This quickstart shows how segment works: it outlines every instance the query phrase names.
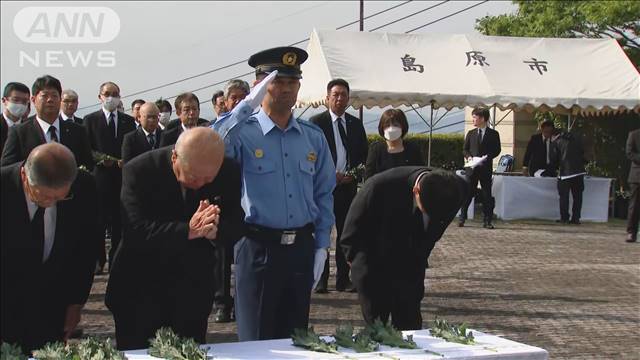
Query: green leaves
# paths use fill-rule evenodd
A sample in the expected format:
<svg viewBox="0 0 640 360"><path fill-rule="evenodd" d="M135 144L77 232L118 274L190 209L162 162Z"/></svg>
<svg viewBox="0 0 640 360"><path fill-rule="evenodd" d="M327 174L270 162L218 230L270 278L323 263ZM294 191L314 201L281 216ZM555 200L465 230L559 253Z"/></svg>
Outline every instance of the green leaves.
<svg viewBox="0 0 640 360"><path fill-rule="evenodd" d="M21 348L17 345L3 342L0 346L0 360L26 360L29 358L23 354Z"/></svg>
<svg viewBox="0 0 640 360"><path fill-rule="evenodd" d="M411 335L407 336L406 341L403 337L402 332L396 329L390 324L385 324L377 318L372 325L369 325L363 329L362 333L366 334L373 340L383 345L408 349L414 349L418 348Z"/></svg>
<svg viewBox="0 0 640 360"><path fill-rule="evenodd" d="M353 327L350 325L346 325L342 326L338 326L334 336L337 345L347 348L353 348L357 353L370 352L378 351L379 344L371 339L369 335L363 331L354 336L353 333Z"/></svg>
<svg viewBox="0 0 640 360"><path fill-rule="evenodd" d="M467 345L471 345L475 344L475 340L472 332L470 331L467 332L467 327L466 323L459 325L450 324L445 320L436 318L430 331L431 335L435 337L439 337L444 339L449 342L459 343Z"/></svg>
<svg viewBox="0 0 640 360"><path fill-rule="evenodd" d="M314 331L312 326L308 329L294 329L294 334L292 335L292 339L293 345L304 348L311 351L329 353L338 353L337 349L337 345L333 342L328 342L322 339Z"/></svg>
<svg viewBox="0 0 640 360"><path fill-rule="evenodd" d="M113 347L110 339L105 339L90 338L82 340L78 343L65 345L59 342L46 344L44 348L34 351L34 357L39 360L125 360L124 355Z"/></svg>
<svg viewBox="0 0 640 360"><path fill-rule="evenodd" d="M199 344L190 338L182 338L175 334L171 328L163 327L156 332L155 338L150 340L151 345L148 351L149 355L168 360L206 360L208 348L204 350L199 347Z"/></svg>

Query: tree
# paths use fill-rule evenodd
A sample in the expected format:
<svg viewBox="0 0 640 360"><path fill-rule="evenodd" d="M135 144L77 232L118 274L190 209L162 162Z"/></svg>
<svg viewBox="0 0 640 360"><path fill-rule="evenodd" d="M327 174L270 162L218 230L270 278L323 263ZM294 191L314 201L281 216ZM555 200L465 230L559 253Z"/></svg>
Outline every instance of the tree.
<svg viewBox="0 0 640 360"><path fill-rule="evenodd" d="M623 1L540 1L518 0L512 2L518 6L518 13L493 16L486 16L476 20L476 30L486 35L575 38L612 38L616 39L635 66L639 69L640 61L640 40L638 36L640 32L640 1L635 0Z"/></svg>

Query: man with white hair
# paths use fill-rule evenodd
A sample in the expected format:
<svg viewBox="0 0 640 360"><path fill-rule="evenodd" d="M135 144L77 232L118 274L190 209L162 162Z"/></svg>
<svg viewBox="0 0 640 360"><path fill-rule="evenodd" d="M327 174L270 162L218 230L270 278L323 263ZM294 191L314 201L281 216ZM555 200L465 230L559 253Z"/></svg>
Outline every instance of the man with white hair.
<svg viewBox="0 0 640 360"><path fill-rule="evenodd" d="M222 113L218 113L215 122L210 126L220 134L224 135L232 123L233 122L228 120L231 119L231 112L238 104L242 100L249 94L250 90L249 84L245 81L240 79L231 79L224 88L223 97L223 102L226 112Z"/></svg>
<svg viewBox="0 0 640 360"><path fill-rule="evenodd" d="M80 321L81 310L90 292L97 253L97 245L102 234L98 209L95 205L97 194L95 181L91 175L78 169L73 153L64 145L53 142L35 147L25 161L1 168L1 183L0 290L0 337L3 342L16 343L27 353L44 345L48 342L66 341Z"/></svg>
<svg viewBox="0 0 640 360"><path fill-rule="evenodd" d="M213 305L215 280L213 270L216 260L213 242L222 241L232 242L240 237L242 229L242 212L240 204L240 169L232 159L224 159L224 142L211 128L195 127L182 132L175 145L148 151L134 158L124 166L121 198L124 235L111 272L106 294L106 304L114 316L118 350L146 348L157 330L165 326L171 327L178 335L195 339L199 343L206 343L207 321Z"/></svg>
<svg viewBox="0 0 640 360"><path fill-rule="evenodd" d="M60 114L59 116L61 121L66 121L70 120L80 125L83 123L83 119L75 116L75 112L77 111L79 103L79 99L78 95L74 90L70 89L66 89L62 91L60 109Z"/></svg>

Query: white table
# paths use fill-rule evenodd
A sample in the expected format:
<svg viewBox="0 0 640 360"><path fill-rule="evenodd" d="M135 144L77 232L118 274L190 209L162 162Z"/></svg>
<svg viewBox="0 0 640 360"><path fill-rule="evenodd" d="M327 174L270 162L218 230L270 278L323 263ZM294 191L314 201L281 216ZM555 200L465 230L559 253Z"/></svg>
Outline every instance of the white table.
<svg viewBox="0 0 640 360"><path fill-rule="evenodd" d="M409 350L393 348L382 346L379 352L357 354L353 350L340 347L337 349L345 355L312 352L293 346L290 339L285 339L247 342L211 344L211 348L208 353L214 359L226 360L271 359L344 359L367 359L377 360L390 358L380 353L399 359L479 359L545 360L549 358L546 350L490 335L472 330L476 339L477 345L465 345L447 342L442 339L431 337L428 330L420 330L418 331L405 331L404 334L413 334L413 339L421 349ZM158 359L147 355L146 349L124 352L128 360L149 360ZM426 352L425 349L437 353L437 354Z"/></svg>
<svg viewBox="0 0 640 360"><path fill-rule="evenodd" d="M496 202L494 211L499 218L506 220L530 218L554 220L560 219L559 202L559 197L557 189L557 178L541 177L509 176L495 175L493 179L492 192ZM607 222L611 181L609 178L585 177L584 181L585 185L581 215L581 220L597 222ZM569 211L571 212L572 196L570 195Z"/></svg>

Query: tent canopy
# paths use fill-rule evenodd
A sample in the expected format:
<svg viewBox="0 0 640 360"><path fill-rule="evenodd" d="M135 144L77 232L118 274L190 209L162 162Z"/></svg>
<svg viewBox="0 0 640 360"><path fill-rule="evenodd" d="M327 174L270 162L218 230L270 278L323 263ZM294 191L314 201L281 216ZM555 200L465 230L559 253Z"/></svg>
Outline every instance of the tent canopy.
<svg viewBox="0 0 640 360"><path fill-rule="evenodd" d="M411 105L451 108L469 106L496 106L501 109L555 111L560 113L595 112L640 111L640 75L614 39L570 39L506 37L453 34L399 34L313 30L308 48L309 58L302 66L303 78L297 105L317 107L325 103L327 82L335 78L343 78L350 83L351 104L354 108Z"/></svg>

